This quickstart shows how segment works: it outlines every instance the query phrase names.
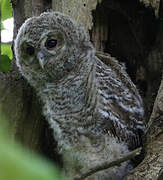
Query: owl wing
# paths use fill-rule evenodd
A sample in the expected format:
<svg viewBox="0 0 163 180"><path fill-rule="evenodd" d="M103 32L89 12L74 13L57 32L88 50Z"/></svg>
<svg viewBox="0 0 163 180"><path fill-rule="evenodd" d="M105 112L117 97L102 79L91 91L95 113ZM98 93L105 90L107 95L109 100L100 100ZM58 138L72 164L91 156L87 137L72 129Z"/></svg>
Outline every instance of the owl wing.
<svg viewBox="0 0 163 180"><path fill-rule="evenodd" d="M144 113L142 100L140 96L138 91L127 74L124 65L120 64L117 60L108 55L100 54L98 52L96 60L96 83L98 94L99 101L98 106L98 114L100 117L100 122L103 129L108 133L113 136L117 137L119 140L127 142L130 148L134 148L141 145L141 134L145 126L143 125L145 124L143 119ZM100 59L107 63L107 65L103 63Z"/></svg>

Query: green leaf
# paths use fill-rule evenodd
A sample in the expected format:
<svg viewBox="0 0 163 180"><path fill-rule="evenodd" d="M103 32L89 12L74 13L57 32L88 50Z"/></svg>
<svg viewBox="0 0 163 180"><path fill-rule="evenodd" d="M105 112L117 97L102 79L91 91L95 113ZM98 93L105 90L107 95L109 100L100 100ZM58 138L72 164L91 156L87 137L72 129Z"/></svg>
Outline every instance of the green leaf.
<svg viewBox="0 0 163 180"><path fill-rule="evenodd" d="M10 70L11 66L11 62L10 58L6 55L1 55L0 62L0 71L4 72L8 72Z"/></svg>
<svg viewBox="0 0 163 180"><path fill-rule="evenodd" d="M7 44L1 44L1 54L6 55L11 59L13 58L12 50L11 49L11 45Z"/></svg>
<svg viewBox="0 0 163 180"><path fill-rule="evenodd" d="M11 18L12 16L12 7L10 1L11 0L1 0L1 9L2 7L1 12L1 17L2 21L8 18Z"/></svg>
<svg viewBox="0 0 163 180"><path fill-rule="evenodd" d="M35 154L30 154L27 150L23 150L20 146L11 144L1 143L0 148L0 179L3 180L13 180L11 179L18 180L61 180L61 175L60 175L58 170L51 164L44 159L43 159Z"/></svg>
<svg viewBox="0 0 163 180"><path fill-rule="evenodd" d="M5 29L2 22L1 21L0 27L1 25L1 30L4 30Z"/></svg>
<svg viewBox="0 0 163 180"><path fill-rule="evenodd" d="M26 149L19 144L12 141L7 132L11 132L7 128L6 124L3 123L7 121L1 121L2 117L1 115L0 124L0 180L52 180L63 180L59 171L58 168L54 167L54 165L49 162L38 155ZM0 114L2 114L1 111Z"/></svg>

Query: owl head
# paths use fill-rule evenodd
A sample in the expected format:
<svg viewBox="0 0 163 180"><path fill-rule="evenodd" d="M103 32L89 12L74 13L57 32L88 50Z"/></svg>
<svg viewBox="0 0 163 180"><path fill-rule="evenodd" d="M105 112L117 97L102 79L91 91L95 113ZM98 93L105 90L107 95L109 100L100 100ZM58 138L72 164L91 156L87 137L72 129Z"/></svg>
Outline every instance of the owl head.
<svg viewBox="0 0 163 180"><path fill-rule="evenodd" d="M90 51L93 52L93 48L86 33L83 28L79 27L71 18L65 15L58 12L46 12L37 17L33 17L26 20L19 30L17 37L15 41L15 46L16 62L19 69L25 78L32 84L38 83L42 84L46 82L57 81L61 80L64 77L77 68L83 59L82 57L86 56Z"/></svg>

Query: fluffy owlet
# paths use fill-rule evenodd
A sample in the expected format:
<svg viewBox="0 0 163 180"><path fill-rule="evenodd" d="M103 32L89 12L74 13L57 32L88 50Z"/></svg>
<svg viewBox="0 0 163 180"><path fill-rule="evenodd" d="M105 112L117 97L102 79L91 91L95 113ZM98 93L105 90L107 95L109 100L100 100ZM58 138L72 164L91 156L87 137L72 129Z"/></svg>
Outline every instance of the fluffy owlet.
<svg viewBox="0 0 163 180"><path fill-rule="evenodd" d="M37 17L29 18L21 27L16 38L15 45L16 62L21 73L34 88L41 100L43 105L43 113L53 130L55 140L58 142L58 151L62 154L66 174L71 178L75 175L86 171L90 168L100 164L105 161L111 161L116 159L140 145L141 140L140 133L144 127L143 117L144 113L143 108L142 101L137 89L128 76L123 65L113 58L108 55L108 65L104 64L96 55L95 50L90 41L88 36L83 29L76 24L71 18L58 12L44 13ZM129 162L125 162L119 167L114 167L104 171L99 172L86 179L101 180L122 179L129 170Z"/></svg>

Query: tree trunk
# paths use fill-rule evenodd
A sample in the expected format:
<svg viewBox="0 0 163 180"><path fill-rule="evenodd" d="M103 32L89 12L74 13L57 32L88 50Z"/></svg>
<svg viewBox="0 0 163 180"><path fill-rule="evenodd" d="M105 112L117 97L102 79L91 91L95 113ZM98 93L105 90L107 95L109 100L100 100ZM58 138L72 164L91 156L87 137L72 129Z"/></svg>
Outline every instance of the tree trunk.
<svg viewBox="0 0 163 180"><path fill-rule="evenodd" d="M145 148L146 152L144 160L140 163L126 179L127 180L134 180L132 179L141 180L141 179L148 180L157 180L162 173L163 173L162 169L163 171L163 115L162 117L163 111L163 78L162 80L154 106L152 114L150 120L148 124L147 133L147 140Z"/></svg>
<svg viewBox="0 0 163 180"><path fill-rule="evenodd" d="M88 30L92 41L97 50L103 51L109 53L120 61L126 64L128 72L132 79L139 89L144 100L146 113L146 119L148 120L152 111L153 103L158 90L161 78L162 64L163 30L162 32L163 24L161 20L156 19L155 13L152 8L145 8L141 3L136 0L115 1L115 0L108 1L104 0L99 4L97 5L98 0L91 0L78 1L70 0L68 3L64 0L49 0L45 1L41 0L23 0L19 1L14 1L13 7L14 23L14 38L15 38L18 30L22 23L29 17L34 15L38 15L42 12L51 9L60 11L69 15L76 20L79 25L85 26ZM48 125L41 113L41 106L33 90L20 75L13 59L11 72L5 73L0 72L0 113L3 113L4 119L9 122L9 127L13 139L16 139L33 151L38 152L61 165L61 160L55 149L57 144L54 141L52 137L52 133L48 126ZM163 146L163 138L161 126L163 104L161 104L161 100L163 97L163 85L161 85L150 120L149 129L145 146L146 154L144 161L134 170L132 174L128 176L128 179L141 179L143 178L150 179L152 173L152 179L156 179L162 166Z"/></svg>
<svg viewBox="0 0 163 180"><path fill-rule="evenodd" d="M8 122L11 132L12 138L17 140L21 143L29 148L30 150L41 153L50 159L58 162L60 157L55 154L55 150L56 144L52 137L52 133L47 124L44 118L41 114L41 106L38 99L37 99L34 91L18 72L18 70L15 64L15 58L13 58L11 71L4 73L0 72L0 113L3 113L3 118ZM20 1L14 1L13 7L14 25L14 39L15 39L18 29L27 18L33 15L38 15L42 12L49 8L51 5L50 3L39 0L22 0Z"/></svg>

